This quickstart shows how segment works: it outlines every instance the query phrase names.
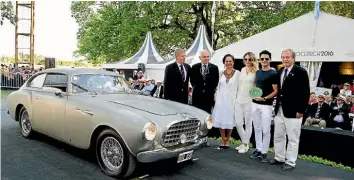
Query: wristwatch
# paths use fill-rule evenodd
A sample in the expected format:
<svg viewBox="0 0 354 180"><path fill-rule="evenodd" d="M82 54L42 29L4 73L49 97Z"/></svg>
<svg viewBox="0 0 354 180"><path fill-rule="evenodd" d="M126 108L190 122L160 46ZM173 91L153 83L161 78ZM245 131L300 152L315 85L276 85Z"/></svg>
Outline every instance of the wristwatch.
<svg viewBox="0 0 354 180"><path fill-rule="evenodd" d="M266 101L266 99L267 98L263 97L263 100Z"/></svg>

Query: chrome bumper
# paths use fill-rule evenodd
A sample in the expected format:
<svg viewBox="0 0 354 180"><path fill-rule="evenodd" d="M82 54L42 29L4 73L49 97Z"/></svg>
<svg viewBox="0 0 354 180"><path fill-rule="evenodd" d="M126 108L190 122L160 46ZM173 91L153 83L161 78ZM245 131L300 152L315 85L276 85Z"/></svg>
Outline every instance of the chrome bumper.
<svg viewBox="0 0 354 180"><path fill-rule="evenodd" d="M195 143L189 146L188 146L181 148L170 150L169 150L165 148L149 151L141 152L137 154L137 159L139 162L146 163L153 162L161 160L166 159L177 157L181 153L192 150L196 150L202 148L206 146L208 141L208 137L204 137L195 141Z"/></svg>

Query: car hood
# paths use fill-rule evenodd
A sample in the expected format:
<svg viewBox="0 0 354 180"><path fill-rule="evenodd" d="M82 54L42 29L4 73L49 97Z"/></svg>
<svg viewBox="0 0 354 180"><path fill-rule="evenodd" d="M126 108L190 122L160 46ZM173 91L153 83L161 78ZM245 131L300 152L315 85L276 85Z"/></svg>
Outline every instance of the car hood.
<svg viewBox="0 0 354 180"><path fill-rule="evenodd" d="M186 113L191 110L191 106L175 102L162 99L139 95L125 94L123 95L112 95L102 96L102 97L105 101L130 108L160 116L164 116L175 115L179 113Z"/></svg>

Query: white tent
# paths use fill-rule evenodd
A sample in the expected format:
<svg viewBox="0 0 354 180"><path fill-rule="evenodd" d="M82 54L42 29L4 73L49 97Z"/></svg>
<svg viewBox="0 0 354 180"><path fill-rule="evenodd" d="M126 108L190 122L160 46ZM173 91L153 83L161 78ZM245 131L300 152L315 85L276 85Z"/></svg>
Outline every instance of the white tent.
<svg viewBox="0 0 354 180"><path fill-rule="evenodd" d="M143 64L156 63L164 61L164 59L160 56L155 47L152 38L151 32L148 32L146 36L145 40L142 46L138 52L133 56L125 60L114 63L108 64L104 64L103 63L102 68L107 69L136 69L138 68L138 64L143 63Z"/></svg>
<svg viewBox="0 0 354 180"><path fill-rule="evenodd" d="M199 52L203 50L207 50L211 53L213 53L213 49L208 40L206 33L205 27L206 26L202 25L199 28L198 33L192 45L186 52L186 58L185 62L192 66L193 65L200 62L199 56ZM175 58L171 59L165 61L153 64L147 64L146 67L146 76L150 79L154 79L163 80L164 74L164 70L167 65L172 63L175 62Z"/></svg>
<svg viewBox="0 0 354 180"><path fill-rule="evenodd" d="M326 13L320 12L319 18L316 22L312 11L309 13L260 33L220 49L215 51L212 60L212 62L223 68L222 61L223 56L227 54L231 54L235 56L235 58L241 58L247 52L252 52L258 55L263 50L269 50L272 54L272 61L282 61L280 60L282 49L290 48L296 51L296 61L329 62L339 61L342 62L354 62L354 19L347 18Z"/></svg>

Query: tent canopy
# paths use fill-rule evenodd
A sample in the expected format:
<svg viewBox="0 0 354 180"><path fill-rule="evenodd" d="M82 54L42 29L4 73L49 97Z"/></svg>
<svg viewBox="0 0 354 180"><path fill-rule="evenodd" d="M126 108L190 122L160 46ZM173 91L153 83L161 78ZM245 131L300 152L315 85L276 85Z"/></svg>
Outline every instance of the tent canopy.
<svg viewBox="0 0 354 180"><path fill-rule="evenodd" d="M199 56L199 52L200 52L203 50L207 50L211 53L213 53L213 49L210 44L207 37L206 30L204 25L201 25L199 28L198 33L192 45L186 52L186 58L185 62L191 65L191 66L195 64L200 62ZM165 61L153 64L149 64L145 67L148 69L163 69L169 64L173 62L175 62L175 58L167 60L165 60Z"/></svg>
<svg viewBox="0 0 354 180"><path fill-rule="evenodd" d="M263 50L267 50L271 52L273 61L281 61L281 53L284 49L291 48L296 52L296 61L320 61L324 62L337 61L354 61L354 34L354 19L347 18L330 14L324 12L320 12L319 19L315 21L313 12L309 13L260 33L215 51L212 60L213 63L223 67L222 62L223 55L230 54L235 55L235 58L242 58L246 52L253 52L258 57L260 52Z"/></svg>
<svg viewBox="0 0 354 180"><path fill-rule="evenodd" d="M146 36L145 40L142 46L138 52L136 54L129 58L125 60L109 64L106 64L102 65L102 68L108 68L127 69L137 69L139 63L147 64L156 63L164 61L164 59L160 56L155 47L152 38L151 32L148 32Z"/></svg>

